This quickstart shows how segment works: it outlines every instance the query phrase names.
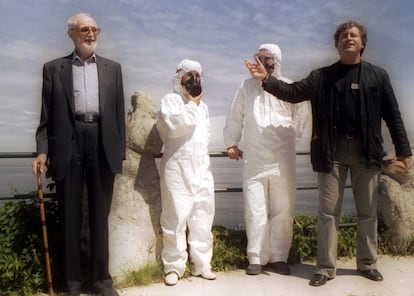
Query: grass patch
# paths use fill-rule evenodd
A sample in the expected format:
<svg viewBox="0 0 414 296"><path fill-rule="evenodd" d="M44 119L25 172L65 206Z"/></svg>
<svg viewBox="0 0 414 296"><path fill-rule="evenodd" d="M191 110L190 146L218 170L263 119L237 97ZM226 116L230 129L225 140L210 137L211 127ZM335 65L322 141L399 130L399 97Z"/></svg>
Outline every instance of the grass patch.
<svg viewBox="0 0 414 296"><path fill-rule="evenodd" d="M230 230L220 226L213 226L213 257L211 263L213 271L226 271L233 270L246 267L248 263L246 256L247 237L244 230Z"/></svg>
<svg viewBox="0 0 414 296"><path fill-rule="evenodd" d="M164 278L164 274L163 269L161 262L156 263L149 263L145 265L137 271L128 272L125 277L123 281L117 284L117 286L121 287L142 286L149 285L154 283L158 283L162 282Z"/></svg>
<svg viewBox="0 0 414 296"><path fill-rule="evenodd" d="M380 221L378 228L378 252L381 254L385 254L395 256L414 256L414 237L408 240L397 245L394 243L389 233L385 224Z"/></svg>
<svg viewBox="0 0 414 296"><path fill-rule="evenodd" d="M33 295L38 291L45 287L45 278L44 253L41 229L40 214L37 203L35 200L29 202L7 203L0 209L0 296L20 296ZM47 220L49 237L57 238L57 233L56 222ZM48 212L56 217L57 209L54 203L47 202ZM52 264L55 257L54 248L49 249Z"/></svg>

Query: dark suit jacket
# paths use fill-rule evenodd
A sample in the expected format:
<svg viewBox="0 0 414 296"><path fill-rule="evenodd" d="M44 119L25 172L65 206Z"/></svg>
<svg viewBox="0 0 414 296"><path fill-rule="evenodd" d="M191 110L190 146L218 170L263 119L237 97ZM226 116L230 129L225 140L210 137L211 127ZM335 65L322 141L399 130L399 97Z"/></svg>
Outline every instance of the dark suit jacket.
<svg viewBox="0 0 414 296"><path fill-rule="evenodd" d="M48 170L55 180L61 180L65 175L73 153L72 149L75 138L75 115L73 89L72 61L73 53L71 55L51 61L45 64L43 70L42 105L40 123L36 132L37 150L38 154L43 153L48 154ZM99 99L103 148L111 170L114 174L122 172L122 161L125 157L125 118L124 99L121 66L117 63L96 55L99 86Z"/></svg>

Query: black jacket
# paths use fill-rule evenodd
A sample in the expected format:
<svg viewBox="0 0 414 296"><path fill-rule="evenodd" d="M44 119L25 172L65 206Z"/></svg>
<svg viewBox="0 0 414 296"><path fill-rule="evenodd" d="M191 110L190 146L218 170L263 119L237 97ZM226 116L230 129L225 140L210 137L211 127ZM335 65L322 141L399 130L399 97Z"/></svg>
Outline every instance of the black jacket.
<svg viewBox="0 0 414 296"><path fill-rule="evenodd" d="M337 125L336 120L337 116L339 87L338 82L338 72L339 62L330 66L314 70L303 80L288 84L271 77L263 86L265 90L283 100L293 103L311 100L313 121L311 147L311 160L314 171L321 172L329 172L333 167L334 156L337 133ZM363 148L362 161L369 167L382 165L382 160L385 155L381 130L381 118L385 121L389 129L397 156L411 156L411 150L398 106L389 77L385 70L362 60L360 75L360 99L361 137Z"/></svg>
<svg viewBox="0 0 414 296"><path fill-rule="evenodd" d="M72 71L72 55L54 60L45 64L43 70L42 105L40 123L36 131L37 152L47 154L49 162L48 169L54 179L59 180L65 176L71 159L75 128L75 116ZM122 161L125 157L125 116L123 86L121 70L121 66L117 63L96 55L99 84L99 101L101 120L102 142L107 160L113 173L120 173L122 169Z"/></svg>

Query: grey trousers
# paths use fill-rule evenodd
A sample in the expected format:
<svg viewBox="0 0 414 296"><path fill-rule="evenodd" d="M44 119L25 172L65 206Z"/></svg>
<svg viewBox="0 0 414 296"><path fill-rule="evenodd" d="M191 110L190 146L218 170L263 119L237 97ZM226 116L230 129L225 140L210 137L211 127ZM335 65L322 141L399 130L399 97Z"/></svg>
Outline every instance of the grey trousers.
<svg viewBox="0 0 414 296"><path fill-rule="evenodd" d="M376 268L377 252L377 195L380 172L380 168L368 168L361 162L361 139L357 137L348 138L350 137L340 136L337 142L334 167L329 173L318 173L319 197L319 204L317 230L317 256L316 273L324 275L330 278L334 278L336 274L337 249L339 220L343 199L344 188L349 171L358 221L357 226L357 269L362 270L372 269Z"/></svg>

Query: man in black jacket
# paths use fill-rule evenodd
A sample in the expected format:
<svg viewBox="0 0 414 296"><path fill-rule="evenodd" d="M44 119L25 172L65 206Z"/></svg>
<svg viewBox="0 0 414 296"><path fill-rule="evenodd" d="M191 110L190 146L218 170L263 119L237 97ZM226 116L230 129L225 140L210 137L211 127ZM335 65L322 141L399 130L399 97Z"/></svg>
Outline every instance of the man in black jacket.
<svg viewBox="0 0 414 296"><path fill-rule="evenodd" d="M37 150L38 156L33 162L33 172L37 176L37 165L43 172L47 163L52 178L56 181L56 193L63 222L63 241L65 252L65 270L69 296L80 295L81 281L80 248L80 235L82 220L82 189L85 178L88 191L88 197L91 250L90 274L93 287L103 296L118 295L112 286L112 281L108 268L108 217L111 205L114 175L122 171L122 161L125 157L125 114L121 66L117 63L96 55L95 50L100 30L91 15L81 13L70 18L68 22L68 35L74 41L75 50L68 56L57 59L45 64L43 70L42 106L40 121L36 134Z"/></svg>
<svg viewBox="0 0 414 296"><path fill-rule="evenodd" d="M287 84L267 74L259 59L254 64L246 59L245 63L253 78L263 81L263 88L279 98L294 103L306 100L311 100L313 120L311 147L311 160L314 171L318 172L319 202L317 231L318 239L317 262L316 271L309 284L313 286L320 286L336 276L337 240L338 222L342 204L345 183L349 170L351 179L358 220L357 235L357 268L359 273L369 279L376 281L383 281L381 273L376 269L377 253L377 192L380 172L385 154L382 144L381 125L382 118L386 122L394 144L396 155L395 159L403 162L407 171L411 168L411 150L395 96L386 70L361 60L361 55L365 48L367 39L366 29L360 24L354 21L348 21L338 26L334 35L335 45L341 59L333 65L312 71L308 77L292 84Z"/></svg>

